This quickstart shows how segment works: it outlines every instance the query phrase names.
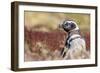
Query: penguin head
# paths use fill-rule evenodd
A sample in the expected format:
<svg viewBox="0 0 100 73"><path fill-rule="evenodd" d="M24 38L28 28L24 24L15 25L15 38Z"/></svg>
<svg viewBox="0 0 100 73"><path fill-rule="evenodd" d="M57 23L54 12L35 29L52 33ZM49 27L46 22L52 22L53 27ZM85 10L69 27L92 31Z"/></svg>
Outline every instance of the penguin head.
<svg viewBox="0 0 100 73"><path fill-rule="evenodd" d="M70 20L70 21L65 20L60 24L60 28L61 27L67 32L74 30L79 30L79 28L76 22Z"/></svg>

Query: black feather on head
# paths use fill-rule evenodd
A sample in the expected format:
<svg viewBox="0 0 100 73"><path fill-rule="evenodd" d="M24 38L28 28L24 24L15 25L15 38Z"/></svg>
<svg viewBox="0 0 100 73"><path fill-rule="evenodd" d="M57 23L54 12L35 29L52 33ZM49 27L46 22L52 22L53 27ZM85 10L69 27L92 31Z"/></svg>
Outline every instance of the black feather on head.
<svg viewBox="0 0 100 73"><path fill-rule="evenodd" d="M72 30L76 28L76 24L72 21L64 21L62 25L63 29L67 32L70 32L68 31Z"/></svg>

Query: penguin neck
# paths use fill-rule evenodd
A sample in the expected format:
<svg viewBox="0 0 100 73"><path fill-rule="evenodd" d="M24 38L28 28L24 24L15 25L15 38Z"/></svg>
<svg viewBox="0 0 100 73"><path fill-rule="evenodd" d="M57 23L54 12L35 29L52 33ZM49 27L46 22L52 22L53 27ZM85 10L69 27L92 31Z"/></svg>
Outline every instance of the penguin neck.
<svg viewBox="0 0 100 73"><path fill-rule="evenodd" d="M80 36L80 31L78 30L73 30L68 32L68 36L71 36L75 34L79 34Z"/></svg>

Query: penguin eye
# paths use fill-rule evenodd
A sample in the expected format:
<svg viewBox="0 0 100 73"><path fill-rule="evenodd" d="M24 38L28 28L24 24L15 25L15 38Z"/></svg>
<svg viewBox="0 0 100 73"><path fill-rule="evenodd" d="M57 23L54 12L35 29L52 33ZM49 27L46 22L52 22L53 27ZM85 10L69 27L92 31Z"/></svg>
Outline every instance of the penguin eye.
<svg viewBox="0 0 100 73"><path fill-rule="evenodd" d="M65 26L68 26L69 23L67 22L66 21Z"/></svg>
<svg viewBox="0 0 100 73"><path fill-rule="evenodd" d="M65 25L65 27L70 28L71 27L70 23L66 22Z"/></svg>

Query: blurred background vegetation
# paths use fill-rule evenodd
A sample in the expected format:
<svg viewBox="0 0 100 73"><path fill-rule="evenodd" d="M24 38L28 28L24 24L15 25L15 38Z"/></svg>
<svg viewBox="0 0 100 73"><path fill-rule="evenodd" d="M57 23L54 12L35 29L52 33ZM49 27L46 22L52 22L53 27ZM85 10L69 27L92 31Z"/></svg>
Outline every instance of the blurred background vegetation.
<svg viewBox="0 0 100 73"><path fill-rule="evenodd" d="M72 20L76 22L81 30L84 31L82 30L87 31L91 30L90 29L90 15L88 14L72 13L61 13L47 12L39 12L25 11L25 26L30 28L34 27L33 28L37 26L39 27L40 26L46 27L47 30L53 30L57 29L59 24L64 20L66 19L67 20Z"/></svg>

